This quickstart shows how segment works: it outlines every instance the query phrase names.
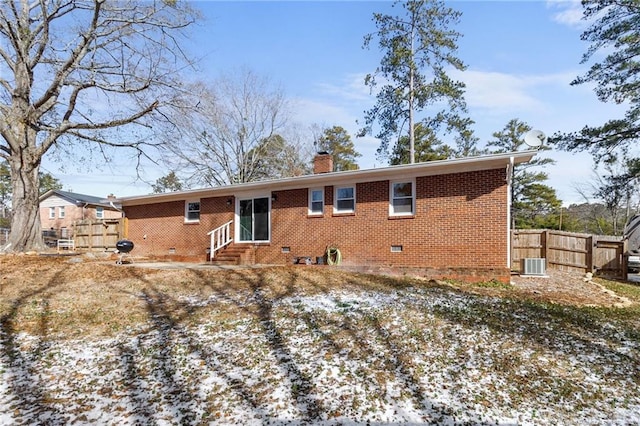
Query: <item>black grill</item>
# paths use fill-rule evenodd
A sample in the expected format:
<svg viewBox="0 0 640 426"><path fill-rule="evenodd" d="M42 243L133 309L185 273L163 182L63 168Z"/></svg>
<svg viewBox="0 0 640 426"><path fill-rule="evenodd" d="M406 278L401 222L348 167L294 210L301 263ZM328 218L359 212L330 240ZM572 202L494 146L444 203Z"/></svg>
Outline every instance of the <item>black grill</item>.
<svg viewBox="0 0 640 426"><path fill-rule="evenodd" d="M132 251L134 247L134 243L132 241L128 240L120 240L116 243L116 247L119 253L128 253Z"/></svg>

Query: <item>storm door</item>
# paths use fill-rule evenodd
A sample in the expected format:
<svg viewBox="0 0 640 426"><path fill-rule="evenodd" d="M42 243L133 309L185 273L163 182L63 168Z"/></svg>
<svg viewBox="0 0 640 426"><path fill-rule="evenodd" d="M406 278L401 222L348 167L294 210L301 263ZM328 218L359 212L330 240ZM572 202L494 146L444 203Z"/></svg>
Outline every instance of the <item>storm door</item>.
<svg viewBox="0 0 640 426"><path fill-rule="evenodd" d="M269 241L270 231L269 197L263 198L243 199L239 200L239 241L244 242Z"/></svg>

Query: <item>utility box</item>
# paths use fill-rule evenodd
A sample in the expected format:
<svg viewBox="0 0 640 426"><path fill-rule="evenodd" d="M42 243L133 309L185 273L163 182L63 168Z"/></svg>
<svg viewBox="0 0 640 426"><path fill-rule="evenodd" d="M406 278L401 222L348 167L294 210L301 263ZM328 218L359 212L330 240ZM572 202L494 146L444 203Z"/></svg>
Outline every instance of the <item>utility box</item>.
<svg viewBox="0 0 640 426"><path fill-rule="evenodd" d="M524 275L531 275L542 276L546 275L546 258L525 258L524 261L524 268L523 266Z"/></svg>

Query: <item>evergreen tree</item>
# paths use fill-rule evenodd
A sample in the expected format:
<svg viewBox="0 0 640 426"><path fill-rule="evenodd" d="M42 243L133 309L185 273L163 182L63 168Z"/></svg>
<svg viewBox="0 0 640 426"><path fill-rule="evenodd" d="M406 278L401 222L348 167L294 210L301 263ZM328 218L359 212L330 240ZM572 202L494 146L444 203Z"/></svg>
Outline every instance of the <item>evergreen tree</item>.
<svg viewBox="0 0 640 426"><path fill-rule="evenodd" d="M481 149L477 146L480 138L476 137L471 127L475 122L469 118L460 118L457 123L456 127L459 129L459 133L455 138L456 147L454 151L454 156L459 158L462 157L476 156L488 153L486 149Z"/></svg>
<svg viewBox="0 0 640 426"><path fill-rule="evenodd" d="M39 187L39 194L41 195L45 193L50 190L61 190L63 187L62 183L59 180L49 173L40 172L40 176L39 178L40 182Z"/></svg>
<svg viewBox="0 0 640 426"><path fill-rule="evenodd" d="M595 93L602 102L627 103L629 107L624 117L611 120L599 126L587 125L579 131L565 134L556 134L551 140L561 148L571 151L589 151L597 163L604 162L610 163L632 160L639 155L635 147L640 139L640 51L640 3L636 0L583 0L584 15L582 19L594 21L583 33L580 39L592 43L580 62L587 63L604 53L604 59L593 64L585 75L577 77L571 85L595 84ZM632 180L636 176L627 176Z"/></svg>
<svg viewBox="0 0 640 426"><path fill-rule="evenodd" d="M416 141L415 132L419 121L415 115L426 110L430 113L421 120L423 126L436 133L444 126L454 127L460 113L466 110L464 99L464 83L452 80L447 74L447 69L465 70L465 65L456 55L459 33L450 28L459 22L460 13L449 8L440 0L409 0L404 2L396 1L393 6L401 5L402 10L398 17L377 13L373 17L377 31L365 37L364 47L368 48L375 36L384 55L375 73L366 76L365 83L373 92L379 81L383 82L377 93L375 106L365 112L365 124L359 135L371 134L375 122L379 123L380 129L375 136L382 141L378 150L379 157L387 157L391 140L395 138L398 145L403 136L408 135L408 162L415 163ZM397 145L395 158L406 158L396 152L401 148Z"/></svg>
<svg viewBox="0 0 640 426"><path fill-rule="evenodd" d="M422 124L417 124L415 131L415 158L416 162L423 162L448 159L453 156L453 149L449 146L440 141L432 130L423 126ZM410 163L408 146L410 142L408 136L404 136L399 139L392 152L390 159L390 164L395 165L406 164Z"/></svg>
<svg viewBox="0 0 640 426"><path fill-rule="evenodd" d="M164 176L156 180L155 184L152 184L153 193L159 193L179 191L183 190L183 184L180 179L176 174L175 171L171 171L171 172Z"/></svg>
<svg viewBox="0 0 640 426"><path fill-rule="evenodd" d="M333 156L333 171L357 170L359 168L356 159L362 155L356 151L354 144L350 136L346 130L340 126L332 126L334 127L324 129L321 135L316 139L315 144L318 152L327 152Z"/></svg>
<svg viewBox="0 0 640 426"><path fill-rule="evenodd" d="M552 159L537 156L528 163L516 165L513 170L511 186L512 204L512 227L527 228L536 227L536 219L559 209L562 203L557 197L554 189L544 184L548 177L545 172L529 170L529 169L555 163ZM502 131L493 133L494 139L486 143L489 150L495 153L503 153L519 151L525 146L523 138L524 134L532 129L529 125L516 119L512 119L507 123ZM549 147L541 146L538 151L550 150Z"/></svg>

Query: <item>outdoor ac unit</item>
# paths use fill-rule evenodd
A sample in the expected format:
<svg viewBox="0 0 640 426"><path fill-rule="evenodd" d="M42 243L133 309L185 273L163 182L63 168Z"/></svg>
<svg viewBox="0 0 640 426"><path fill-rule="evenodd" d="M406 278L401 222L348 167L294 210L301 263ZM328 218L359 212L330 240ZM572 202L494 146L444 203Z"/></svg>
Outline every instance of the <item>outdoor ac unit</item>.
<svg viewBox="0 0 640 426"><path fill-rule="evenodd" d="M524 258L524 275L546 275L546 265L545 258Z"/></svg>

